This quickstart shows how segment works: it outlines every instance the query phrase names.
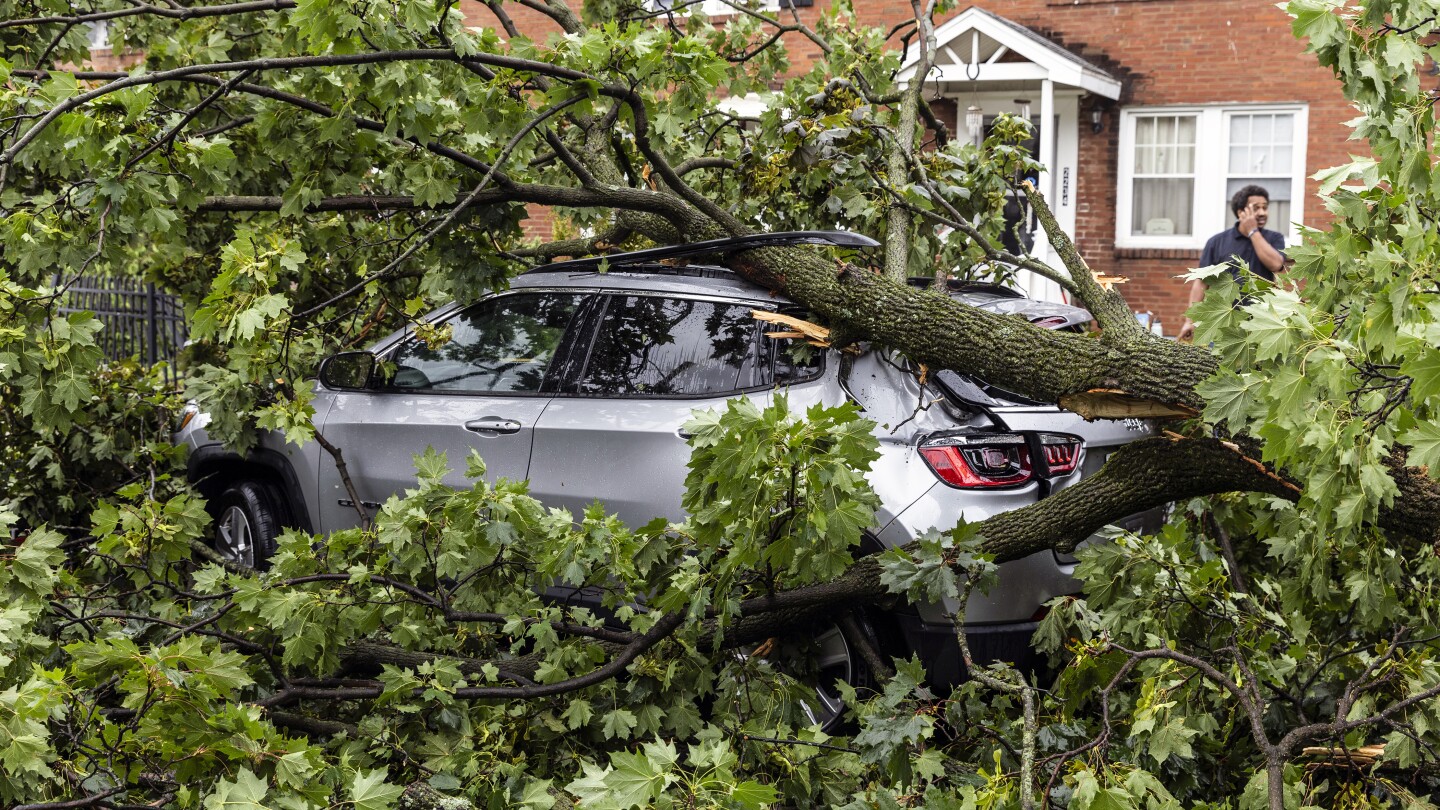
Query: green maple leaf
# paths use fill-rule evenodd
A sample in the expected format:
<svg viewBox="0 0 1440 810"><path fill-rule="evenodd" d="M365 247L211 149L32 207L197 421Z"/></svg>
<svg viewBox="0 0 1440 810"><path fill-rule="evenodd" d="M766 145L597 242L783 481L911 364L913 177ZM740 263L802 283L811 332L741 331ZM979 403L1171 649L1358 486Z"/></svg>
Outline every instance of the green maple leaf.
<svg viewBox="0 0 1440 810"><path fill-rule="evenodd" d="M1440 393L1440 350L1428 349L1422 353L1407 359L1401 366L1400 373L1413 378L1411 393L1417 402L1422 402Z"/></svg>
<svg viewBox="0 0 1440 810"><path fill-rule="evenodd" d="M1432 471L1440 468L1440 426L1432 422L1421 422L1399 437L1399 442L1412 447L1407 462L1413 466L1429 467Z"/></svg>
<svg viewBox="0 0 1440 810"><path fill-rule="evenodd" d="M204 807L208 810L269 810L263 801L268 791L267 782L246 768L242 768L233 783L222 779L212 794L205 800Z"/></svg>
<svg viewBox="0 0 1440 810"><path fill-rule="evenodd" d="M751 781L745 781L737 784L731 789L731 800L745 810L760 810L779 801L779 793L774 787Z"/></svg>
<svg viewBox="0 0 1440 810"><path fill-rule="evenodd" d="M603 767L593 763L585 763L582 767L583 775L565 786L565 790L580 798L580 805L591 810L622 810L621 806L611 797L611 790L605 779L612 770L608 767Z"/></svg>
<svg viewBox="0 0 1440 810"><path fill-rule="evenodd" d="M621 808L645 807L662 793L669 782L667 763L661 758L653 760L644 753L631 753L621 752L611 755L613 769L606 776L604 781L610 792L610 797Z"/></svg>
<svg viewBox="0 0 1440 810"><path fill-rule="evenodd" d="M356 771L350 787L351 798L357 810L388 810L403 792L403 788L386 783L388 774L386 768L367 771Z"/></svg>
<svg viewBox="0 0 1440 810"><path fill-rule="evenodd" d="M618 709L610 712L606 715L602 727L602 731L606 739L622 738L628 736L629 732L637 726L637 718L632 712L622 709Z"/></svg>

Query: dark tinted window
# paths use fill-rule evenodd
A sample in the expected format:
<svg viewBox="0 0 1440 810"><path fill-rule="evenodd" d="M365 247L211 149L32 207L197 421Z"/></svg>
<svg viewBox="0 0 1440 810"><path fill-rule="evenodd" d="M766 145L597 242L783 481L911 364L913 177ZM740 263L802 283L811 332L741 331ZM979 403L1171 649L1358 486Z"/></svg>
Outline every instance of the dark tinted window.
<svg viewBox="0 0 1440 810"><path fill-rule="evenodd" d="M501 392L539 392L565 333L583 296L561 293L533 293L498 296L473 305L445 322L451 329L450 340L434 349L415 339L402 344L391 358L395 365L391 388L466 393Z"/></svg>
<svg viewBox="0 0 1440 810"><path fill-rule="evenodd" d="M783 386L811 379L819 375L823 367L824 348L810 345L805 339L792 337L768 337L773 334L795 334L788 325L766 323L764 327L765 339L770 354L773 371L773 381L776 385ZM784 314L813 322L815 318L802 311L784 311Z"/></svg>
<svg viewBox="0 0 1440 810"><path fill-rule="evenodd" d="M752 307L696 300L641 296L614 296L601 320L587 366L577 385L576 394L600 396L687 396L718 395L770 384L769 347L761 348L760 323L750 316Z"/></svg>

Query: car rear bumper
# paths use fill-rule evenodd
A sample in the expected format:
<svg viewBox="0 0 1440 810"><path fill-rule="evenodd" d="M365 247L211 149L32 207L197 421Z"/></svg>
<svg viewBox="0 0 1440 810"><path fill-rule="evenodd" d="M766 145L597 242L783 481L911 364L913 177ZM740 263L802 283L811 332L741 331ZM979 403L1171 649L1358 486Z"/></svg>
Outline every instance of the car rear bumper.
<svg viewBox="0 0 1440 810"><path fill-rule="evenodd" d="M917 615L896 614L894 618L904 636L905 645L918 656L926 668L929 685L936 690L947 690L967 680L967 673L953 625L927 622ZM966 628L966 638L976 665L983 665L1005 660L1023 671L1035 671L1044 667L1045 657L1033 649L1031 639L1039 623L1033 621L1012 623L971 625Z"/></svg>

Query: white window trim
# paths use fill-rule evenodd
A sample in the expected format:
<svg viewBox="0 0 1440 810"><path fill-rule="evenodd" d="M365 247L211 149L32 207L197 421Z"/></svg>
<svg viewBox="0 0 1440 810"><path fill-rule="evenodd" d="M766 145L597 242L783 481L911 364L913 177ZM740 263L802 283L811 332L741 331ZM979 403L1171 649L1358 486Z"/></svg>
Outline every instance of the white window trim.
<svg viewBox="0 0 1440 810"><path fill-rule="evenodd" d="M1115 247L1120 248L1159 249L1201 249L1211 236L1229 227L1231 221L1219 219L1213 201L1224 198L1228 172L1228 116L1235 113L1280 112L1293 114L1295 139L1292 154L1295 168L1291 180L1290 199L1292 223L1269 222L1267 228L1283 232L1287 245L1295 245L1300 235L1294 222L1304 222L1305 185L1308 136L1308 104L1229 104L1224 105L1141 107L1126 108L1121 111L1117 179ZM1169 115L1197 115L1193 233L1189 235L1137 235L1130 233L1133 198L1135 128L1137 117L1156 114Z"/></svg>

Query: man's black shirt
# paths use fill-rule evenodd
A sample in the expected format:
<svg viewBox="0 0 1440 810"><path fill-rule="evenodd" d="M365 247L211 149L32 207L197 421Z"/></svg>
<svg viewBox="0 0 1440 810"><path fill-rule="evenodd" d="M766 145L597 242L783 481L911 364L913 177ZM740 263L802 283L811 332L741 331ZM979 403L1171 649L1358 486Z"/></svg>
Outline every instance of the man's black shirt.
<svg viewBox="0 0 1440 810"><path fill-rule="evenodd" d="M1259 258L1251 239L1240 233L1237 226L1233 226L1210 238L1203 249L1199 262L1200 268L1229 262L1231 256L1236 256L1246 263L1252 272L1269 281L1274 281L1276 275L1265 267ZM1284 257L1285 242L1282 233L1262 228L1260 232L1264 239ZM1231 266L1230 272L1238 284L1242 280L1239 273Z"/></svg>

